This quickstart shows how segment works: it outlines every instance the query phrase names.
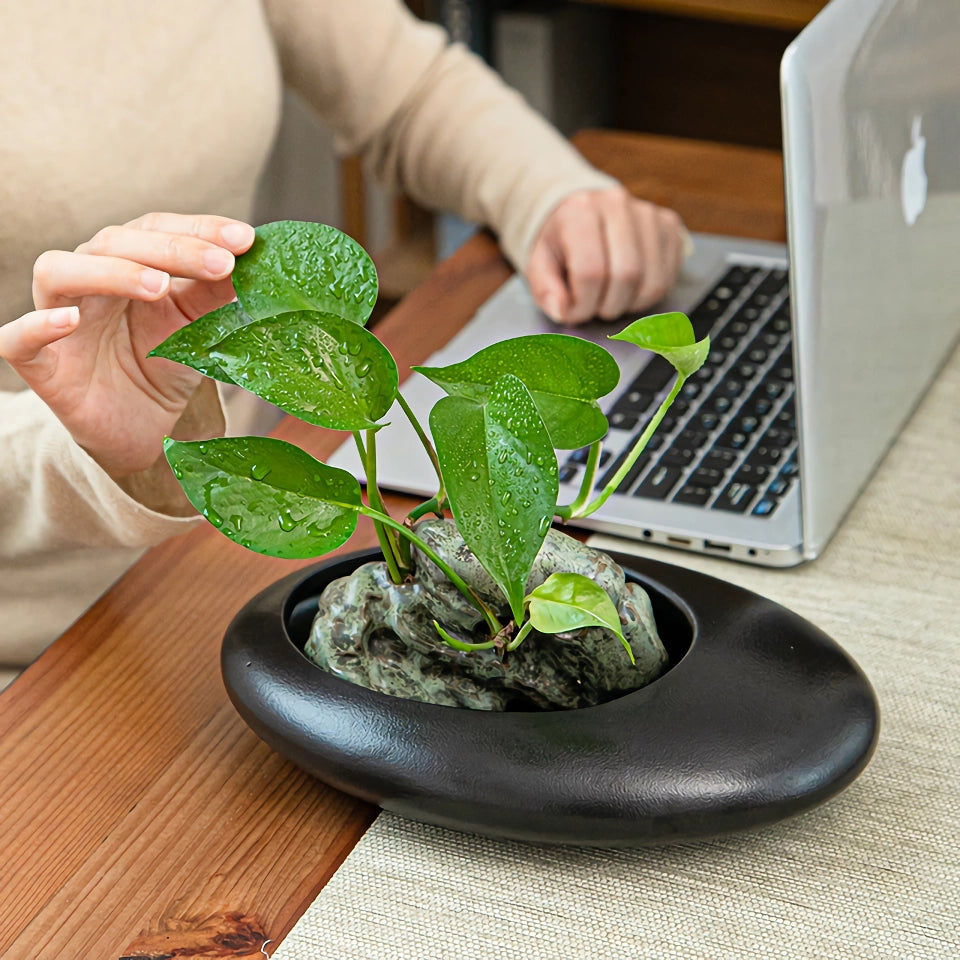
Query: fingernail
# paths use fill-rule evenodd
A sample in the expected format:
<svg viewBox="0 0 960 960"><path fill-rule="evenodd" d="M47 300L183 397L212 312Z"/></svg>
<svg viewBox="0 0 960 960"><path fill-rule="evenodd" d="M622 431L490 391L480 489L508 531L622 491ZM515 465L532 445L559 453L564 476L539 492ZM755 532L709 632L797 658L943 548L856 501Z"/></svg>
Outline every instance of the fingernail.
<svg viewBox="0 0 960 960"><path fill-rule="evenodd" d="M562 312L559 297L554 293L549 293L544 297L543 308L545 313L553 319L557 320L561 319Z"/></svg>
<svg viewBox="0 0 960 960"><path fill-rule="evenodd" d="M79 321L79 308L75 306L56 308L48 316L48 322L53 328L63 329L74 326Z"/></svg>
<svg viewBox="0 0 960 960"><path fill-rule="evenodd" d="M167 273L150 268L146 268L141 273L140 281L143 288L150 293L160 293L165 287L169 279Z"/></svg>
<svg viewBox="0 0 960 960"><path fill-rule="evenodd" d="M221 248L213 248L204 252L203 257L203 261L205 268L212 276L219 277L224 276L230 272L234 265L234 257L230 252Z"/></svg>
<svg viewBox="0 0 960 960"><path fill-rule="evenodd" d="M248 246L252 241L254 237L254 233L253 228L248 225L240 223L231 223L222 228L220 232L222 240L231 248L240 248Z"/></svg>

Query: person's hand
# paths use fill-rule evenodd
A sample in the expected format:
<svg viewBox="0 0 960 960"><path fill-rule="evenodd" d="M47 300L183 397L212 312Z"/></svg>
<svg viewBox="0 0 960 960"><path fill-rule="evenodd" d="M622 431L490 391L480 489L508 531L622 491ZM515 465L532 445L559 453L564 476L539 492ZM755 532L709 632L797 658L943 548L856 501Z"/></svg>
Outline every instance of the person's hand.
<svg viewBox="0 0 960 960"><path fill-rule="evenodd" d="M535 301L546 314L559 323L574 324L596 317L610 319L647 310L668 292L677 278L683 262L685 230L677 213L631 196L623 187L600 191L580 191L569 196L550 213L533 244L525 272Z"/></svg>
<svg viewBox="0 0 960 960"><path fill-rule="evenodd" d="M75 439L115 480L149 468L161 457L163 437L171 432L202 377L187 367L159 358L146 358L149 351L177 329L235 298L230 278L235 256L250 248L255 237L251 225L222 217L153 213L121 226L106 227L73 252L49 250L39 257L34 267L33 292L36 310L0 328L0 353L64 424Z"/></svg>

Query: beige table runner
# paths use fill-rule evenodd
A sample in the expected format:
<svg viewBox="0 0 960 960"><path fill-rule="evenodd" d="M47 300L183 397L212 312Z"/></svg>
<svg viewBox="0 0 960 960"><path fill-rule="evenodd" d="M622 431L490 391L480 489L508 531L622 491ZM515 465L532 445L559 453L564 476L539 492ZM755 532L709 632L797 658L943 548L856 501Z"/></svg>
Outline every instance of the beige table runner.
<svg viewBox="0 0 960 960"><path fill-rule="evenodd" d="M881 738L871 765L846 791L816 810L757 832L719 839L628 851L554 848L475 838L382 814L273 956L279 960L434 960L641 958L705 960L709 958L933 960L960 957L960 483L960 352L950 363L821 559L798 569L777 571L640 547L646 555L701 570L778 600L823 628L855 658L873 682L881 707Z"/></svg>

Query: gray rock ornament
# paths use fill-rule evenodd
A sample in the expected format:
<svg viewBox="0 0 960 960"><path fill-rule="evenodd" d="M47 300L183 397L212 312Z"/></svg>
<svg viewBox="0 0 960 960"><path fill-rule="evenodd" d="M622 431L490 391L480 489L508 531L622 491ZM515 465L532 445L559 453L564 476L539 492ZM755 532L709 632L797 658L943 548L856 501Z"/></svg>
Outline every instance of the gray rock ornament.
<svg viewBox="0 0 960 960"><path fill-rule="evenodd" d="M592 705L641 687L658 677L667 664L667 654L659 639L649 597L638 583L626 582L622 569L606 556L557 531L549 531L526 586L528 594L557 569L580 573L602 586L616 607L635 661L632 665L620 643L603 628L592 626L558 634L540 634L535 629L520 647L503 657L495 648L467 652L454 649L441 639L432 623L436 620L452 624L462 633L482 639L484 625L478 614L430 560L414 549L414 575L409 582L393 584L383 561L364 564L347 577L329 584L319 599L319 608L304 653L333 675L383 693L426 702L484 710L574 708ZM437 519L420 521L418 534L458 569L488 603L503 605L503 596L466 546L451 522ZM510 610L497 610L507 620Z"/></svg>

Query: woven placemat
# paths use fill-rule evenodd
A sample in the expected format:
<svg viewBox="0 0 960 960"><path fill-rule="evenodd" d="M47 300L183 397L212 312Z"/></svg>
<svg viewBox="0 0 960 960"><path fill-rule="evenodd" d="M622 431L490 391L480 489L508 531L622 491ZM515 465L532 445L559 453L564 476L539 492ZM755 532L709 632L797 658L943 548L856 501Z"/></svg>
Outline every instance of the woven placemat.
<svg viewBox="0 0 960 960"><path fill-rule="evenodd" d="M766 595L810 619L843 645L871 678L881 706L881 733L877 752L864 773L846 791L818 809L753 834L629 851L544 847L476 838L382 814L278 949L275 960L433 960L641 958L704 960L708 958L933 960L960 957L960 565L960 496L955 471L960 462L960 358L956 354L822 558L799 569L775 571L639 548L648 556L682 563Z"/></svg>

